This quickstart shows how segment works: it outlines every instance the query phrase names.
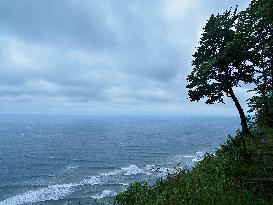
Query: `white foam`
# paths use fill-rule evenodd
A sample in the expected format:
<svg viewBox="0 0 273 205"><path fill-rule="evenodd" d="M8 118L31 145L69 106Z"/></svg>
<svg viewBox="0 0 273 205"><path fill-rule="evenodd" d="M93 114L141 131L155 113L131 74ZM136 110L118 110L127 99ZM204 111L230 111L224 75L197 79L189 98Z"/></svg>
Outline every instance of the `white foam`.
<svg viewBox="0 0 273 205"><path fill-rule="evenodd" d="M86 178L81 181L79 185L94 185L101 184L101 180L99 176L93 176Z"/></svg>
<svg viewBox="0 0 273 205"><path fill-rule="evenodd" d="M198 156L202 157L204 154L205 153L201 151L197 151L196 154Z"/></svg>
<svg viewBox="0 0 273 205"><path fill-rule="evenodd" d="M30 203L41 202L51 200L58 200L63 198L69 195L73 192L75 191L75 187L86 185L95 185L100 184L102 183L100 177L101 176L90 176L92 177L87 177L83 179L80 183L75 183L55 185L50 186L36 190L31 190L21 194L16 195L12 197L0 202L0 205L17 205Z"/></svg>
<svg viewBox="0 0 273 205"><path fill-rule="evenodd" d="M183 155L184 158L195 158L197 156L193 155Z"/></svg>
<svg viewBox="0 0 273 205"><path fill-rule="evenodd" d="M122 168L120 169L124 172L122 173L127 176L141 174L145 174L145 171L137 166L135 165L129 165L128 167Z"/></svg>
<svg viewBox="0 0 273 205"><path fill-rule="evenodd" d="M125 167L112 171L103 173L99 173L99 174L87 177L86 177L81 181L79 185L95 185L99 184L108 183L114 179L115 179L116 176L120 176L122 175L127 176L143 174L149 175L152 174L149 170L145 169L142 169L135 165L130 165L126 167Z"/></svg>
<svg viewBox="0 0 273 205"><path fill-rule="evenodd" d="M201 151L200 151L196 152L196 154L197 156L192 159L192 162L197 162L201 161L204 157L205 153Z"/></svg>
<svg viewBox="0 0 273 205"><path fill-rule="evenodd" d="M151 175L152 173L150 172L155 172L157 169L158 168L154 165L146 165L145 168L146 171L147 169L146 175Z"/></svg>
<svg viewBox="0 0 273 205"><path fill-rule="evenodd" d="M202 160L198 157L196 157L192 159L192 162L198 162Z"/></svg>
<svg viewBox="0 0 273 205"><path fill-rule="evenodd" d="M155 178L156 177L164 177L168 175L168 174L172 174L176 172L176 169L169 168L165 167L158 167L154 165L146 165L143 169L135 165L129 165L129 166L118 169L108 172L103 173L99 173L96 175L84 177L79 183L72 183L66 184L54 185L39 189L35 190L31 190L21 194L16 195L12 197L0 202L0 205L11 205L33 203L46 201L51 200L55 200L62 199L74 192L78 186L91 185L91 186L96 185L114 183L119 183L120 185L127 186L130 184L125 181L120 184L120 177L125 176L141 175L145 175L149 176L153 174ZM115 196L116 192L109 190L105 190L101 193L91 197L95 199L100 199L109 196ZM66 169L75 169L78 167L75 165L69 165Z"/></svg>
<svg viewBox="0 0 273 205"><path fill-rule="evenodd" d="M41 202L51 200L57 200L63 198L68 195L72 193L74 191L73 187L77 186L77 184L74 184L70 183L72 184L68 184L56 185L50 186L36 190L31 190L26 192L12 197L0 202L0 205L17 205L30 203Z"/></svg>
<svg viewBox="0 0 273 205"><path fill-rule="evenodd" d="M101 199L107 197L105 196L109 196L112 197L117 195L118 194L114 191L110 190L105 190L100 194L98 194L91 196L91 198L96 199Z"/></svg>
<svg viewBox="0 0 273 205"><path fill-rule="evenodd" d="M118 175L122 173L122 170L116 170L109 172L100 174L100 176L106 176L106 177L110 176L114 176Z"/></svg>

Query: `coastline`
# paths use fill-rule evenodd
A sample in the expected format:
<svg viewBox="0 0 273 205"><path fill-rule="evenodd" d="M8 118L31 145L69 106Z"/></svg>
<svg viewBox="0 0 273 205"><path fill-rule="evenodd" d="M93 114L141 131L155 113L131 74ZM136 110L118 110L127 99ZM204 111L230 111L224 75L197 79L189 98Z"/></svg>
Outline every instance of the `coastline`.
<svg viewBox="0 0 273 205"><path fill-rule="evenodd" d="M247 138L243 137L239 134L233 138L229 138L226 143L219 148L214 155L208 154L194 166L192 170L179 170L176 174L168 176L167 179L159 180L155 185L150 186L146 183L141 182L133 184L124 192L116 196L115 200L115 204L133 204L143 204L147 205L152 204L239 204L273 204L273 193L272 189L273 183L273 175L272 168L273 160L272 156L273 144L273 129L266 130L259 130L255 132L254 136Z"/></svg>

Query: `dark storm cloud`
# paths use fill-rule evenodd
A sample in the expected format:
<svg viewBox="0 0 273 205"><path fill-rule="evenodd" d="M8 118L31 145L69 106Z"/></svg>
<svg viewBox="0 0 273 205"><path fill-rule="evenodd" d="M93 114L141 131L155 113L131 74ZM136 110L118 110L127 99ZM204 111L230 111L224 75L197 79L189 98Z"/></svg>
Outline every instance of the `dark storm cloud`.
<svg viewBox="0 0 273 205"><path fill-rule="evenodd" d="M147 111L151 108L160 111L163 105L165 110L183 110L188 103L186 99L185 78L190 69L191 56L205 22L211 13L219 12L237 4L246 7L247 0L220 2L216 0L209 1L163 0L140 1L108 0L97 1L57 0L0 0L0 96L1 112L7 112L10 108L7 104L19 111L25 110L29 112L31 106L35 109L50 109L54 105L54 110L66 111L71 109L92 111L97 110L119 110L131 111L138 110Z"/></svg>

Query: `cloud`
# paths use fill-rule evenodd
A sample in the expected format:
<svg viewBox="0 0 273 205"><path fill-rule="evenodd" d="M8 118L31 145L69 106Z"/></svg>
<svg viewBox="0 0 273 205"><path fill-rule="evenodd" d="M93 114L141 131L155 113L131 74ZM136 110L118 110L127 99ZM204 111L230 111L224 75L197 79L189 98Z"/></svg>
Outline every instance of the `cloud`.
<svg viewBox="0 0 273 205"><path fill-rule="evenodd" d="M200 35L200 29L212 12L222 11L235 4L246 5L246 0L220 2L215 0L209 1L198 0L194 1L178 0L125 1L121 0L112 1L108 0L96 1L56 0L19 0L1 0L0 5L0 72L0 112L76 112L93 112L97 111L126 112L169 112L189 112L185 78L190 69L191 56ZM193 109L206 111L207 107L200 104Z"/></svg>
<svg viewBox="0 0 273 205"><path fill-rule="evenodd" d="M95 4L91 5L87 5L83 2L80 4L75 1L65 0L61 0L57 1L53 0L44 1L40 0L34 1L30 0L12 1L5 0L1 1L0 14L1 31L7 34L16 34L23 38L29 42L33 41L52 44L57 44L64 47L77 46L81 48L100 49L113 44L115 39L111 32L108 28L107 21L104 20L104 13L103 9Z"/></svg>

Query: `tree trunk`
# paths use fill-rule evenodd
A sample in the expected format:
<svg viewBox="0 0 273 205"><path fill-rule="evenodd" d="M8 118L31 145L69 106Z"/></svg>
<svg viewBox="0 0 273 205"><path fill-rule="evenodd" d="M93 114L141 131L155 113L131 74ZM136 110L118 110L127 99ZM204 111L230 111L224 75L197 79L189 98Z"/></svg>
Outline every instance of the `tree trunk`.
<svg viewBox="0 0 273 205"><path fill-rule="evenodd" d="M230 96L234 102L237 109L239 113L241 121L242 133L242 135L246 135L250 134L249 128L248 127L246 118L243 110L239 102L232 89L231 87L229 90L229 92Z"/></svg>

